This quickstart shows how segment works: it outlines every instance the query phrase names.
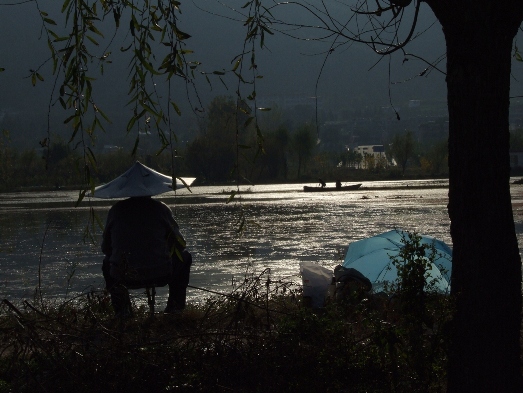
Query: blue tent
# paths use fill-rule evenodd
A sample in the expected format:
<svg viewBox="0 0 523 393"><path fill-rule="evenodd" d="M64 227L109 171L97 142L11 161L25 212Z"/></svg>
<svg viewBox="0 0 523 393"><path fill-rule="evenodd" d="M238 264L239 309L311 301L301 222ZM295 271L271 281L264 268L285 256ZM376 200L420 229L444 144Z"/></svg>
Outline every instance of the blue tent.
<svg viewBox="0 0 523 393"><path fill-rule="evenodd" d="M357 241L350 244L343 263L342 267L356 269L372 282L374 291L381 291L385 282L394 282L398 277L396 268L391 261L391 257L397 256L404 245L404 239L409 239L409 234L401 230L391 230L391 231ZM450 292L450 277L452 266L452 250L443 242L432 237L420 235L422 244L434 244L437 255L435 260L428 272L429 276L428 280L434 281L436 290L447 293Z"/></svg>

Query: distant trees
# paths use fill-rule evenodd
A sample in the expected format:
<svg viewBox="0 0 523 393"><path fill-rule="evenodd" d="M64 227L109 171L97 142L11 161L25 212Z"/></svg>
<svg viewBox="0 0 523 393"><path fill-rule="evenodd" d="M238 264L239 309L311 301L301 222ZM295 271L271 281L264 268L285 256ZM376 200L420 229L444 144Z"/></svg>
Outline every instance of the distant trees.
<svg viewBox="0 0 523 393"><path fill-rule="evenodd" d="M258 163L261 169L260 176L263 179L282 179L286 180L288 177L288 164L290 149L291 138L288 130L285 126L281 126L274 131L270 131L265 134L263 146L264 153L260 155Z"/></svg>
<svg viewBox="0 0 523 393"><path fill-rule="evenodd" d="M216 97L209 106L206 117L200 126L199 135L187 145L185 156L186 166L193 175L211 182L218 182L232 179L232 174L237 170L241 177L253 181L252 177L267 180L287 179L290 164L295 169L297 178L301 177L304 169L313 157L317 142L316 131L312 124L307 123L299 126L292 132L284 125L277 126L278 113L268 124L278 128L274 129L267 129L259 146L246 125L246 119L245 110L238 109L237 103L230 97ZM249 170L256 159L255 170Z"/></svg>
<svg viewBox="0 0 523 393"><path fill-rule="evenodd" d="M186 163L187 167L195 176L212 181L223 181L230 178L234 169L237 156L237 143L241 143L245 136L243 124L245 120L245 115L238 109L237 104L231 97L226 97L220 96L213 99L207 110L207 115L200 126L199 134L194 140L187 145L186 152Z"/></svg>
<svg viewBox="0 0 523 393"><path fill-rule="evenodd" d="M359 168L362 162L363 158L363 157L359 152L352 150L348 149L345 156L345 162L348 167Z"/></svg>
<svg viewBox="0 0 523 393"><path fill-rule="evenodd" d="M38 152L34 149L19 150L14 148L10 145L9 131L3 130L0 139L0 191L7 192L22 188L43 187L51 188L52 187L77 184L74 179L77 178L78 164L79 155L69 147L66 142L58 140L49 147L49 157L46 167L42 152Z"/></svg>
<svg viewBox="0 0 523 393"><path fill-rule="evenodd" d="M8 130L3 130L0 136L0 190L9 188L11 180L14 175L13 166L14 151L10 146L10 139Z"/></svg>
<svg viewBox="0 0 523 393"><path fill-rule="evenodd" d="M317 143L317 138L315 130L311 124L305 124L300 126L292 136L292 145L293 151L297 158L297 178L300 178L302 168L304 167L313 155L314 149Z"/></svg>
<svg viewBox="0 0 523 393"><path fill-rule="evenodd" d="M400 166L403 175L404 175L407 164L409 160L415 156L416 145L411 131L408 131L404 133L399 133L394 136L388 148L388 153L396 162L398 166Z"/></svg>
<svg viewBox="0 0 523 393"><path fill-rule="evenodd" d="M434 176L449 172L448 171L448 144L447 139L434 144L430 146L420 158L420 163L422 170L426 173Z"/></svg>

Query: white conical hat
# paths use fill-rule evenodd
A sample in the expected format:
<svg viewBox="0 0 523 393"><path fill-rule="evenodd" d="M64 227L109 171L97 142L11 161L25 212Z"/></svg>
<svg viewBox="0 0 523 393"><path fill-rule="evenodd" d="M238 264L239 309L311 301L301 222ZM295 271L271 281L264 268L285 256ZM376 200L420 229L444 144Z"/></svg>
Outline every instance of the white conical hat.
<svg viewBox="0 0 523 393"><path fill-rule="evenodd" d="M110 182L95 188L94 193L90 196L107 199L158 195L172 190L172 178L162 174L144 165L137 161L132 167L123 174ZM183 188L185 185L189 186L194 182L195 178L181 178L183 182L176 178L176 188Z"/></svg>

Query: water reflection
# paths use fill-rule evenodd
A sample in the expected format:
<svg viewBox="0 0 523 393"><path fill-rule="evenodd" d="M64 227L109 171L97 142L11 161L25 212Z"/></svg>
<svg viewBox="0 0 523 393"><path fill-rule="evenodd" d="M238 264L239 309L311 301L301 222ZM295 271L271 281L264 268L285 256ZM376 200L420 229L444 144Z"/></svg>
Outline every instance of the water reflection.
<svg viewBox="0 0 523 393"><path fill-rule="evenodd" d="M260 272L268 267L275 277L298 281L298 265L300 261L315 261L332 268L336 265L350 242L398 227L434 236L451 245L447 207L447 190L443 188L422 189L415 187L390 189L391 182L364 184L364 189L354 192L304 193L300 184L246 187L240 203L225 204L227 193L235 187L193 187L192 193L184 190L158 197L171 206L195 257L190 285L220 291L230 290L233 279L240 277L247 271ZM0 295L14 300L31 297L40 279L44 293L62 298L91 288L100 289L103 284L101 270L102 254L99 249L100 231L96 237L98 244L83 241L82 235L89 217L88 201L78 208L73 207L77 197L77 192L52 192L48 193L30 193L0 194L0 262L1 266ZM514 213L518 240L522 242L523 220L522 186L512 186ZM96 212L103 223L112 201L91 200ZM241 210L248 219L246 232L240 237L237 232ZM201 300L208 294L191 288L188 293L189 301ZM160 299L167 294L163 289L158 291Z"/></svg>

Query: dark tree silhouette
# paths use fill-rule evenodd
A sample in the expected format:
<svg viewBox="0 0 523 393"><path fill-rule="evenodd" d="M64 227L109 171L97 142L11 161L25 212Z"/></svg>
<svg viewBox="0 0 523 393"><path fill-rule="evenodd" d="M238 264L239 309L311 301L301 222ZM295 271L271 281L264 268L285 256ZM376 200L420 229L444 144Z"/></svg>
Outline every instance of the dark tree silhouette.
<svg viewBox="0 0 523 393"><path fill-rule="evenodd" d="M516 392L523 391L521 378L520 337L522 304L521 297L521 263L515 232L509 184L510 165L509 158L509 97L512 47L514 38L523 20L523 2L519 0L426 0L442 25L447 47L447 74L449 125L449 212L453 245L452 293L457 299L448 378L448 392L474 391L479 392L493 391ZM479 61L474 60L475 54L482 54Z"/></svg>
<svg viewBox="0 0 523 393"><path fill-rule="evenodd" d="M316 137L315 133L313 129L310 125L306 124L299 127L296 131L292 137L292 145L295 153L297 157L297 178L300 180L301 170L306 164L311 157L313 153L314 149L316 145Z"/></svg>
<svg viewBox="0 0 523 393"><path fill-rule="evenodd" d="M402 170L402 175L404 175L406 167L408 160L414 156L415 149L415 145L412 133L409 131L402 134L396 134L393 138L390 148L390 153Z"/></svg>

